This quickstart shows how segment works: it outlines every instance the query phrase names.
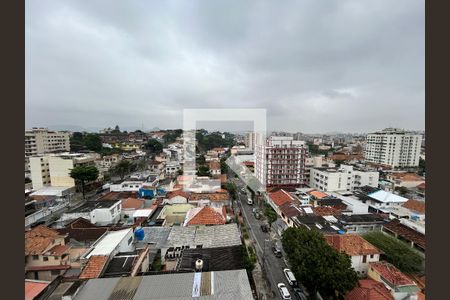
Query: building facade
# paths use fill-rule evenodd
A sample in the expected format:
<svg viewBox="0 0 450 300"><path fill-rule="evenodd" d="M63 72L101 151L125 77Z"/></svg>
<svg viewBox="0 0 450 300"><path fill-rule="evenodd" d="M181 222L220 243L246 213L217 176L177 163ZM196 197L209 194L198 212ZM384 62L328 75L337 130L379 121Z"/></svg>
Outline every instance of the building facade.
<svg viewBox="0 0 450 300"><path fill-rule="evenodd" d="M310 172L310 187L324 191L352 191L358 187L365 186L378 187L379 177L379 171L361 170L349 165L341 165L340 168L313 168Z"/></svg>
<svg viewBox="0 0 450 300"><path fill-rule="evenodd" d="M272 136L267 139L265 143L256 143L256 150L255 160L256 170L256 176L260 182L268 187L285 187L289 186L294 187L302 187L307 183L305 179L305 160L308 152L307 147L304 141L297 141L292 138L294 137L280 136Z"/></svg>
<svg viewBox="0 0 450 300"><path fill-rule="evenodd" d="M27 157L49 153L69 151L70 149L70 144L69 140L70 136L68 132L49 131L47 128L33 128L30 130L25 131L25 157Z"/></svg>
<svg viewBox="0 0 450 300"><path fill-rule="evenodd" d="M379 132L368 134L366 139L365 154L365 161L390 166L394 168L417 167L419 164L420 150L421 152L422 135L413 133L410 133L403 130L391 128L387 128Z"/></svg>
<svg viewBox="0 0 450 300"><path fill-rule="evenodd" d="M67 153L63 154L54 154L30 157L30 169L33 189L39 189L45 186L53 186L70 187L75 186L75 182L73 178L70 177L70 171L75 167L83 165L95 165L95 157L82 154L70 154Z"/></svg>

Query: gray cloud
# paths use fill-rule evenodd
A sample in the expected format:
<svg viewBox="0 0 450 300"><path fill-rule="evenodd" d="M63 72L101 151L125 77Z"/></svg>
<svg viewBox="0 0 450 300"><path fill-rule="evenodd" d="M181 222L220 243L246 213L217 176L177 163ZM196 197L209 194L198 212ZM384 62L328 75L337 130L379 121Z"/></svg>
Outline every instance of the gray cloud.
<svg viewBox="0 0 450 300"><path fill-rule="evenodd" d="M136 126L171 128L182 127L182 108L267 108L269 129L311 132L340 131L363 132L393 126L422 130L425 124L424 105L424 1L415 0L389 1L283 1L283 5L274 1L115 1L26 1L26 127L74 124L85 127Z"/></svg>

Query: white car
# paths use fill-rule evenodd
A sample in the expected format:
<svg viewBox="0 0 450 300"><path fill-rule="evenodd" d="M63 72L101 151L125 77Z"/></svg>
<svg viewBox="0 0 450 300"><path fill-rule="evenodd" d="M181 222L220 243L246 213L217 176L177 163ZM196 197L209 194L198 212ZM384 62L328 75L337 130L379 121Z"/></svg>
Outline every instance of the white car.
<svg viewBox="0 0 450 300"><path fill-rule="evenodd" d="M278 283L277 285L282 299L290 300L291 298L291 296L285 284L283 283Z"/></svg>
<svg viewBox="0 0 450 300"><path fill-rule="evenodd" d="M293 273L290 269L286 268L282 270L283 271L287 280L288 280L289 285L294 286L298 285L295 277Z"/></svg>

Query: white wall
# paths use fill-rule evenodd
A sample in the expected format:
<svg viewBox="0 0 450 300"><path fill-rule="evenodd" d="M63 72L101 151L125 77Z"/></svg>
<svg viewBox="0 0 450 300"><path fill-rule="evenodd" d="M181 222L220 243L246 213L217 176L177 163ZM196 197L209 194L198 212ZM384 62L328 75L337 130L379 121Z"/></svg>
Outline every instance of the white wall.
<svg viewBox="0 0 450 300"><path fill-rule="evenodd" d="M356 270L354 271L360 272L360 276L366 276L368 271L369 266L369 262L378 262L379 260L379 254L374 254L372 259L369 255L365 255L366 257L366 261L367 262L363 263L363 256L352 256L351 259L352 267Z"/></svg>

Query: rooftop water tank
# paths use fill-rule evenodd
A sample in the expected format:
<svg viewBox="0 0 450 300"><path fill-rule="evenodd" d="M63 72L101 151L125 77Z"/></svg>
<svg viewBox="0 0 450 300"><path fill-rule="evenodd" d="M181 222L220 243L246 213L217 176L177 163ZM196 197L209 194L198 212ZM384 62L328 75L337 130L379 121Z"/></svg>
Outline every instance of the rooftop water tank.
<svg viewBox="0 0 450 300"><path fill-rule="evenodd" d="M201 271L203 267L203 260L201 259L197 259L195 263L195 267L196 271Z"/></svg>
<svg viewBox="0 0 450 300"><path fill-rule="evenodd" d="M137 227L134 233L135 236L138 241L142 241L144 238L145 234L144 230L140 227Z"/></svg>

